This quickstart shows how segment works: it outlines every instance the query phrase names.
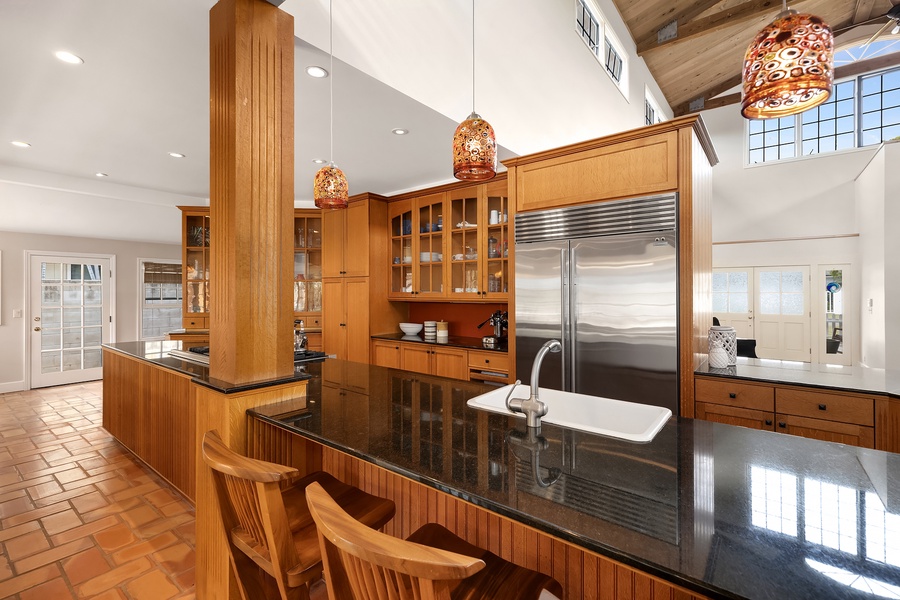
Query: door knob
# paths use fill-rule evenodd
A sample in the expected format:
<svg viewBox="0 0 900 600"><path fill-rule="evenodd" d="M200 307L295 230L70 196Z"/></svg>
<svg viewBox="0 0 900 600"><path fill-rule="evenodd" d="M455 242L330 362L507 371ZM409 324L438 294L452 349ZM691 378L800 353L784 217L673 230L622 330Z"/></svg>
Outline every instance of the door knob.
<svg viewBox="0 0 900 600"><path fill-rule="evenodd" d="M41 319L41 317L39 316L37 316L33 318L34 321L39 322Z"/></svg>
<svg viewBox="0 0 900 600"><path fill-rule="evenodd" d="M34 331L41 331L41 328L39 327L34 327Z"/></svg>

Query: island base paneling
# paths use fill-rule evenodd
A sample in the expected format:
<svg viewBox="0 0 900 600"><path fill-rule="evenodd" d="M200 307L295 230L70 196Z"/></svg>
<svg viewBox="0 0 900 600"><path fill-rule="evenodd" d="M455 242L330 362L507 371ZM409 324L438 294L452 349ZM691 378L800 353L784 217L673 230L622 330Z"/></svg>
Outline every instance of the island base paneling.
<svg viewBox="0 0 900 600"><path fill-rule="evenodd" d="M301 437L264 422L250 418L247 454L253 457L294 466L302 471L316 468L319 461L322 469L348 484L359 487L369 493L393 500L397 505L397 515L384 528L385 533L404 538L426 522L440 523L469 542L489 550L507 560L552 576L562 584L566 599L607 599L701 600L705 597L502 516L367 462Z"/></svg>

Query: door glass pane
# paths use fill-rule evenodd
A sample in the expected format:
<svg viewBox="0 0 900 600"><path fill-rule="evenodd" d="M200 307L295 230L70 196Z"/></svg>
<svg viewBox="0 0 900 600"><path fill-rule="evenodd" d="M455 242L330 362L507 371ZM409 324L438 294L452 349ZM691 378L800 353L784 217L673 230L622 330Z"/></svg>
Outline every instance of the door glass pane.
<svg viewBox="0 0 900 600"><path fill-rule="evenodd" d="M713 292L713 312L719 313L728 312L728 294L723 292Z"/></svg>
<svg viewBox="0 0 900 600"><path fill-rule="evenodd" d="M82 367L81 354L82 354L81 350L63 350L63 371L80 370Z"/></svg>
<svg viewBox="0 0 900 600"><path fill-rule="evenodd" d="M42 316L42 328L53 327L59 327L60 323L61 309L47 307L42 309L41 318Z"/></svg>
<svg viewBox="0 0 900 600"><path fill-rule="evenodd" d="M102 285L84 285L84 304L96 306L102 303Z"/></svg>
<svg viewBox="0 0 900 600"><path fill-rule="evenodd" d="M797 293L782 294L782 314L787 315L802 315L804 306L803 297L802 293L796 294Z"/></svg>
<svg viewBox="0 0 900 600"><path fill-rule="evenodd" d="M776 314L780 314L780 294L776 293L760 293L760 302L761 306L760 309L763 314L768 314L772 315Z"/></svg>
<svg viewBox="0 0 900 600"><path fill-rule="evenodd" d="M843 269L832 269L825 272L825 320L826 354L843 354L843 314L844 310L843 303Z"/></svg>
<svg viewBox="0 0 900 600"><path fill-rule="evenodd" d="M63 327L73 327L80 326L82 323L81 319L82 313L82 308L65 308L63 311Z"/></svg>
<svg viewBox="0 0 900 600"><path fill-rule="evenodd" d="M61 367L61 356L60 352L42 352L41 357L41 373L55 373L60 371Z"/></svg>
<svg viewBox="0 0 900 600"><path fill-rule="evenodd" d="M737 313L744 313L749 312L749 301L747 292L745 291L742 293L733 293L729 294L729 301L728 312Z"/></svg>
<svg viewBox="0 0 900 600"><path fill-rule="evenodd" d="M92 368L96 368L101 366L101 349L84 349L84 368L87 369Z"/></svg>
<svg viewBox="0 0 900 600"><path fill-rule="evenodd" d="M760 273L760 292L780 292L781 286L781 276L780 272L768 271L764 271Z"/></svg>
<svg viewBox="0 0 900 600"><path fill-rule="evenodd" d="M57 350L61 348L61 333L59 329L52 329L42 328L41 333L41 350Z"/></svg>
<svg viewBox="0 0 900 600"><path fill-rule="evenodd" d="M43 266L41 278L42 282L54 282L59 283L61 280L61 269L62 265L58 263L42 263Z"/></svg>
<svg viewBox="0 0 900 600"><path fill-rule="evenodd" d="M80 306L82 303L82 285L65 285L63 293L63 304L67 306Z"/></svg>
<svg viewBox="0 0 900 600"><path fill-rule="evenodd" d="M80 282L82 277L81 270L81 265L74 264L65 265L65 272L66 282Z"/></svg>
<svg viewBox="0 0 900 600"><path fill-rule="evenodd" d="M91 307L89 308L85 307L83 317L85 326L98 325L102 325L102 309L99 307ZM180 310L179 312L179 320L180 318Z"/></svg>
<svg viewBox="0 0 900 600"><path fill-rule="evenodd" d="M789 271L785 272L782 272L782 291L787 292L794 293L798 292L802 293L803 289L803 273L798 271Z"/></svg>
<svg viewBox="0 0 900 600"><path fill-rule="evenodd" d="M728 288L728 273L719 272L713 273L712 286L713 292L726 292Z"/></svg>
<svg viewBox="0 0 900 600"><path fill-rule="evenodd" d="M61 289L59 285L42 285L42 304L47 305L58 305L61 301Z"/></svg>
<svg viewBox="0 0 900 600"><path fill-rule="evenodd" d="M734 272L728 273L728 287L731 292L748 292L748 273L744 271L740 271L738 272Z"/></svg>
<svg viewBox="0 0 900 600"><path fill-rule="evenodd" d="M64 329L63 332L63 348L82 348L82 332L80 328Z"/></svg>

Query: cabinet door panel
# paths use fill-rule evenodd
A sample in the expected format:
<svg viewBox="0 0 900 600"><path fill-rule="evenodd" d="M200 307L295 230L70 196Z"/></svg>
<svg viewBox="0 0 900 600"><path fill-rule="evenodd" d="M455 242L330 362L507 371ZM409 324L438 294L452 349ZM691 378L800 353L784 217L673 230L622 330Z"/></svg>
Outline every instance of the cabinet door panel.
<svg viewBox="0 0 900 600"><path fill-rule="evenodd" d="M874 428L851 424L839 423L830 421L779 414L776 417L776 431L814 439L869 448L874 448Z"/></svg>
<svg viewBox="0 0 900 600"><path fill-rule="evenodd" d="M466 350L447 348L437 348L433 350L433 374L446 377L463 380L468 380L468 358Z"/></svg>
<svg viewBox="0 0 900 600"><path fill-rule="evenodd" d="M347 352L346 359L351 361L369 363L370 332L369 327L369 285L368 278L356 278L354 279L346 279L344 291L345 313L344 320L347 343Z"/></svg>
<svg viewBox="0 0 900 600"><path fill-rule="evenodd" d="M343 281L339 279L323 281L323 345L326 353L342 359L347 359L347 343L345 327L343 325L345 316L344 309L344 290Z"/></svg>
<svg viewBox="0 0 900 600"><path fill-rule="evenodd" d="M841 395L815 390L801 390L790 388L776 388L776 410L780 413L785 413L800 416L870 426L874 426L874 400L870 397Z"/></svg>
<svg viewBox="0 0 900 600"><path fill-rule="evenodd" d="M369 275L369 216L367 203L358 203L352 205L344 211L344 234L342 248L344 277L360 277Z"/></svg>
<svg viewBox="0 0 900 600"><path fill-rule="evenodd" d="M398 343L374 340L372 344L372 363L378 366L394 368L400 368L400 348Z"/></svg>
<svg viewBox="0 0 900 600"><path fill-rule="evenodd" d="M700 419L730 425L745 427L752 429L774 431L774 414L769 412L705 403L696 403L696 417Z"/></svg>
<svg viewBox="0 0 900 600"><path fill-rule="evenodd" d="M774 412L774 387L741 382L726 378L710 379L697 377L695 381L695 401L700 402L706 402L770 412Z"/></svg>
<svg viewBox="0 0 900 600"><path fill-rule="evenodd" d="M427 374L431 374L431 367L432 359L431 350L428 346L420 344L401 344L400 350L401 356L401 368L405 370Z"/></svg>
<svg viewBox="0 0 900 600"><path fill-rule="evenodd" d="M323 231L322 235L323 241L322 264L323 277L342 277L344 248L345 244L344 235L344 226L345 218L342 211L323 211Z"/></svg>

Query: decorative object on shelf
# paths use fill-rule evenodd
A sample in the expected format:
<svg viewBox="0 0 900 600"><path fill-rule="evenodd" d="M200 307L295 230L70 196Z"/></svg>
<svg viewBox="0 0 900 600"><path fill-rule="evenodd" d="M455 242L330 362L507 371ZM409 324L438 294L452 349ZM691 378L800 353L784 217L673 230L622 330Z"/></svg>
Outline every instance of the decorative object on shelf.
<svg viewBox="0 0 900 600"><path fill-rule="evenodd" d="M330 105L330 134L331 160L316 173L314 180L314 201L316 207L327 209L340 209L348 207L349 197L349 188L347 180L343 172L333 163L333 82L334 78L333 57L333 16L332 1L329 0L329 25L330 29L329 40L330 74L329 83Z"/></svg>
<svg viewBox="0 0 900 600"><path fill-rule="evenodd" d="M808 110L826 101L831 95L834 73L834 42L832 30L820 17L787 9L786 0L783 0L783 11L776 16L775 20L758 33L746 52L743 68L742 115L749 119L763 119L784 117Z"/></svg>
<svg viewBox="0 0 900 600"><path fill-rule="evenodd" d="M731 365L736 365L737 351L737 340L735 328L728 326L713 326L709 328L708 336L708 340L710 351L710 364L712 367L712 350L717 342L726 354L726 362L719 368Z"/></svg>
<svg viewBox="0 0 900 600"><path fill-rule="evenodd" d="M419 333L423 328L423 324L417 323L400 323L399 326L402 331L407 335L415 335Z"/></svg>
<svg viewBox="0 0 900 600"><path fill-rule="evenodd" d="M456 179L478 181L492 179L496 174L497 160L496 137L492 126L475 112L475 2L472 0L472 113L457 128L454 135L452 144L453 154L453 174Z"/></svg>
<svg viewBox="0 0 900 600"><path fill-rule="evenodd" d="M715 369L727 368L728 364L728 355L721 341L717 339L711 342L711 345L709 351L709 367Z"/></svg>

